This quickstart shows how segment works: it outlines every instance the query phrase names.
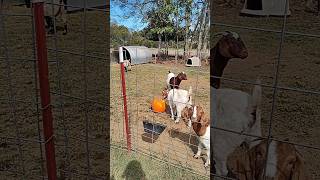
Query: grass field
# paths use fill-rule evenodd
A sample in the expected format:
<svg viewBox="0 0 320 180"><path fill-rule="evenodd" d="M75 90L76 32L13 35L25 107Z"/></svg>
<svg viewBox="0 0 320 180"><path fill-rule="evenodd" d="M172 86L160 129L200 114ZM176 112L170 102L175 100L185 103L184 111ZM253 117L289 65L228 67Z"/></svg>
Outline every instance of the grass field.
<svg viewBox="0 0 320 180"><path fill-rule="evenodd" d="M153 160L146 156L138 153L134 153L129 155L124 151L117 149L112 148L111 155L111 169L112 171L111 180L124 179L140 180L144 178L147 179L155 179L153 180L168 179L180 180L189 179L199 180L205 179L198 175L193 174L188 171L172 166L158 160Z"/></svg>
<svg viewBox="0 0 320 180"><path fill-rule="evenodd" d="M186 128L186 123L181 120L179 124L175 124L171 119L169 113L153 113L150 109L152 99L156 96L161 96L161 92L166 84L165 80L168 72L170 70L176 73L184 71L187 74L188 80L181 83L181 88L187 89L192 85L193 91L193 102L205 108L207 118L209 115L209 69L207 65L200 68L186 68L183 64L176 65L170 63L166 64L146 64L136 65L126 74L129 120L132 133L132 139L133 147L136 151L141 152L160 159L194 171L204 176L208 176L209 171L204 168L204 159L194 159L193 156L197 149L197 143L194 132ZM117 63L111 66L111 128L111 143L121 143L125 146L125 136L123 130L123 118L121 94L120 67ZM148 134L144 133L142 121L147 120L163 124L167 126L166 130L158 137L155 143L149 143ZM152 172L145 171L147 174Z"/></svg>

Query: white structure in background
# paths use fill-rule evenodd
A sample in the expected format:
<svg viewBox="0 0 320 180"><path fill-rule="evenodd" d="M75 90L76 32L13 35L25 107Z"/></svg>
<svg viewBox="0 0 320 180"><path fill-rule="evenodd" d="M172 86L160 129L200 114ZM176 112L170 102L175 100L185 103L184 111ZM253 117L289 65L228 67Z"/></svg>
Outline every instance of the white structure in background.
<svg viewBox="0 0 320 180"><path fill-rule="evenodd" d="M242 10L241 9L241 14L253 15L260 16L284 16L285 14L285 11L286 1L288 1L287 9L287 13L286 15L290 15L291 13L289 9L289 0L245 0L244 6Z"/></svg>
<svg viewBox="0 0 320 180"><path fill-rule="evenodd" d="M152 61L152 53L149 48L148 48L144 46L123 46L119 47L119 62L123 61L124 60L129 60L131 63L131 65L148 63Z"/></svg>
<svg viewBox="0 0 320 180"><path fill-rule="evenodd" d="M201 61L199 57L190 57L192 58L188 58L185 65L190 67L194 66L198 67L196 66L201 66Z"/></svg>

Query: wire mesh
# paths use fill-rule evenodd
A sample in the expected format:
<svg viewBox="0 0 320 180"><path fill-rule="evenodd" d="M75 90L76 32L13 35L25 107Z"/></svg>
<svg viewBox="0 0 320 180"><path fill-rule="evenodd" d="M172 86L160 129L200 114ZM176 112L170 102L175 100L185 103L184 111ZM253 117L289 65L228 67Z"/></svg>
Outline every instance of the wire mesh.
<svg viewBox="0 0 320 180"><path fill-rule="evenodd" d="M58 178L67 179L109 179L108 166L109 156L109 146L108 141L109 137L107 133L108 123L107 117L109 108L108 97L108 71L109 63L107 33L109 7L106 2L105 7L86 7L86 1L79 5L80 11L73 11L66 14L68 22L68 35L62 35L61 28L62 24L58 16L52 18L56 33L47 35L47 44L50 91L54 123L54 129L55 155ZM52 170L46 168L45 152L44 145L48 142L44 139L41 113L43 109L40 104L39 93L40 89L38 85L39 77L37 73L39 69L36 54L38 50L35 44L36 27L34 20L33 8L29 9L23 6L16 6L17 2L9 1L2 1L0 14L1 22L0 30L1 34L0 65L6 74L0 72L0 82L1 90L0 99L1 128L0 137L1 150L0 165L0 179L48 179L48 172ZM44 5L51 8L50 10L67 7L54 0L47 0Z"/></svg>
<svg viewBox="0 0 320 180"><path fill-rule="evenodd" d="M308 107L317 107L317 103L313 100L318 99L318 90L317 86L311 86L318 83L313 80L318 76L313 73L305 73L310 72L310 68L317 72L316 68L312 68L312 63L298 68L299 64L298 60L304 64L308 63L308 60L298 55L302 52L306 57L319 58L317 55L312 55L312 51L318 49L315 47L311 48L312 44L318 40L317 27L315 26L307 28L301 24L308 22L313 21L318 17L303 11L301 5L296 1L290 1L291 17L287 16L285 11L283 16L279 17L267 17L259 18L253 17L239 16L239 11L234 10L243 8L242 5L229 8L224 7L220 2L211 2L211 34L225 30L237 32L242 38L248 48L249 52L248 60L242 62L230 61L230 69L221 77L210 75L212 77L221 79L223 86L225 87L247 91L251 86L256 84L253 79L260 77L262 80L263 99L262 104L262 137L256 136L252 134L246 134L228 129L212 127L213 131L221 131L227 134L230 133L267 140L266 147L266 155L265 160L270 159L271 153L268 153L271 142L276 142L294 145L304 158L307 173L310 179L318 179L318 161L313 158L319 156L319 141L315 138L317 129L319 128L315 120L318 116L316 111L307 111ZM257 179L267 179L267 165L270 169L270 162L264 160L263 175ZM215 45L217 37L211 36L211 48ZM211 175L216 178L222 177L211 171ZM299 42L303 42L303 46L296 47ZM279 167L275 167L277 172L283 170ZM301 85L303 81L311 83L309 85L305 84ZM228 17L222 15L228 12ZM284 2L288 6L289 0ZM286 175L284 171L279 174ZM298 77L304 76L303 80ZM296 56L289 56L294 53ZM237 155L238 151L232 154ZM304 20L299 20L302 16ZM307 45L309 49L303 47ZM249 173L254 171L252 168ZM295 71L300 68L299 72ZM298 26L302 28L294 28Z"/></svg>
<svg viewBox="0 0 320 180"><path fill-rule="evenodd" d="M197 152L198 143L195 135L192 129L187 128L187 121L182 118L177 124L172 121L169 107L166 108L167 112L163 113L156 113L151 110L151 106L153 98L162 96L162 90L167 86L166 81L169 70L176 75L181 72L185 72L189 81L182 81L180 88L187 90L192 86L192 102L196 105L200 105L208 111L209 105L209 92L201 93L204 90L208 90L209 76L208 66L189 67L185 66L185 60L182 55L177 63L174 57L169 60L164 60L158 59L155 64L152 57L139 61L148 63L134 64L130 72L130 69L125 73L127 97L127 105L129 121L129 125L131 132L132 152L146 156L152 160L160 161L171 166L167 167L172 169L178 168L198 175L203 178L209 178L209 170L204 167L204 162L202 158L196 159L192 157ZM126 139L123 114L124 104L119 101L120 98L122 102L121 86L120 65L118 64L117 57L113 58L111 68L111 129L111 144L126 148ZM143 124L143 120L155 124L159 123L166 126L165 130L159 135L147 132ZM127 53L120 53L125 55L124 59L130 59L130 57L126 57ZM138 46L133 51L138 52ZM119 54L119 52L115 53L115 49L112 54ZM187 103L185 102L179 102L175 101L175 103ZM154 131L154 125L151 130Z"/></svg>

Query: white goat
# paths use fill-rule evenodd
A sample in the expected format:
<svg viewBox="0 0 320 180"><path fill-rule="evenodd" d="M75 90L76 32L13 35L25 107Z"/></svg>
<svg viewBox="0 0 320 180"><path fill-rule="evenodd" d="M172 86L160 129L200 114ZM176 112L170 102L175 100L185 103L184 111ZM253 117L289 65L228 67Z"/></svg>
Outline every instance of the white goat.
<svg viewBox="0 0 320 180"><path fill-rule="evenodd" d="M192 88L190 85L189 91L188 91L181 89L171 89L168 94L168 96L167 96L171 112L171 116L172 120L174 120L174 116L173 109L175 107L177 115L177 117L175 121L175 123L178 123L181 117L181 113L184 108L187 107L191 107L192 105L192 98L191 96L192 92Z"/></svg>
<svg viewBox="0 0 320 180"><path fill-rule="evenodd" d="M219 128L243 133L257 136L261 136L261 116L260 112L261 92L261 85L255 85L253 89L253 93L254 94L250 95L244 92L238 90L228 89L216 89L211 86L211 118L212 126ZM259 141L255 141L253 144L249 142L255 138L247 136L225 131L218 129L214 129L212 135L211 140L211 149L213 149L213 155L216 162L216 171L217 175L226 176L228 172L226 164L228 155L235 150L235 148L245 142L251 147L259 143ZM258 80L256 84L260 84L260 80Z"/></svg>

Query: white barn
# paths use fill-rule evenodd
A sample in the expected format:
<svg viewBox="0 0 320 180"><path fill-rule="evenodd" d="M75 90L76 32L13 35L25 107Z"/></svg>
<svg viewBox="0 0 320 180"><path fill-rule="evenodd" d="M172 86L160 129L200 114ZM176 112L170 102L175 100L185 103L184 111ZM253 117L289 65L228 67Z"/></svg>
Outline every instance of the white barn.
<svg viewBox="0 0 320 180"><path fill-rule="evenodd" d="M122 48L123 53L119 53L119 59L121 59L121 55L123 60L128 60L130 59L132 65L137 64L139 64L148 63L152 61L152 54L151 50L147 47L143 46L123 46L119 48L119 50L120 52Z"/></svg>
<svg viewBox="0 0 320 180"><path fill-rule="evenodd" d="M201 66L201 61L199 57L190 57L192 58L188 58L185 65L189 67L197 66Z"/></svg>
<svg viewBox="0 0 320 180"><path fill-rule="evenodd" d="M245 0L244 6L240 13L243 15L247 15L266 16L284 16L285 14L286 1L288 1L287 10L287 11L286 15L290 15L291 13L289 9L289 0Z"/></svg>

